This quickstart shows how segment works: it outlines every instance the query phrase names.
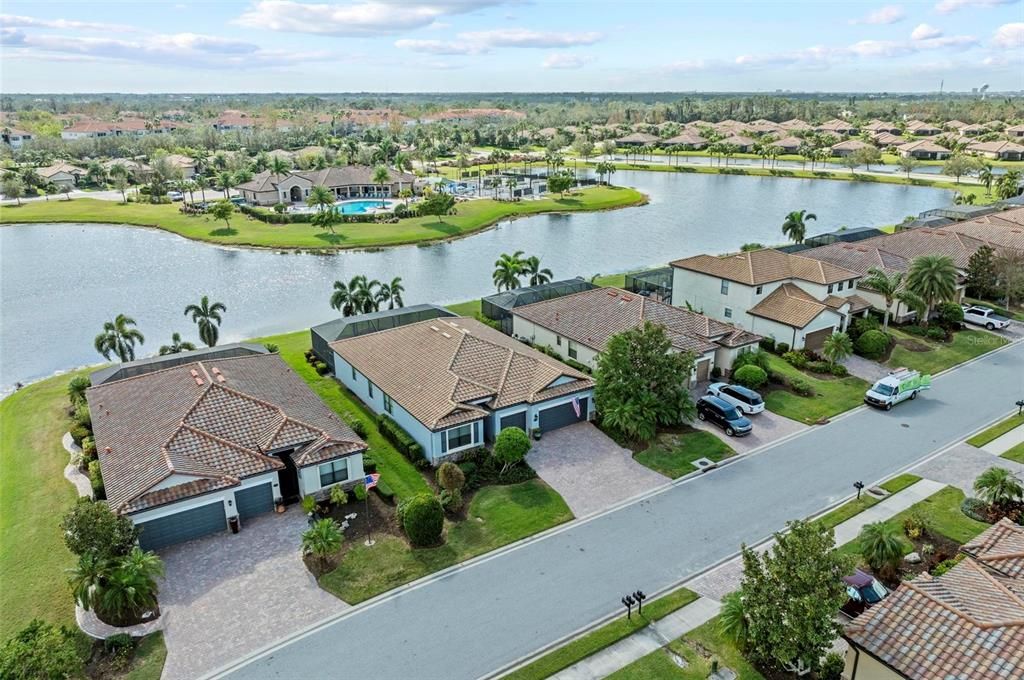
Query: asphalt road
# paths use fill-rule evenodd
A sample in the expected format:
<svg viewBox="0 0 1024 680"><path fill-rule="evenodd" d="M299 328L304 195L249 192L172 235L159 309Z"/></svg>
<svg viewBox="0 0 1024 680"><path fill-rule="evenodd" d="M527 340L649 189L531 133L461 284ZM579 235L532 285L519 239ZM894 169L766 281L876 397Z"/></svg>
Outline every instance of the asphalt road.
<svg viewBox="0 0 1024 680"><path fill-rule="evenodd" d="M851 494L854 480L873 483L960 439L972 431L1009 412L1024 395L1024 344L1017 344L935 379L932 390L923 397L900 405L889 413L863 409L744 459L640 501L473 564L361 608L299 636L229 671L230 676L249 679L319 677L342 672L348 677L409 678L478 678L621 608L619 597L638 588L650 593L679 582L736 552L743 541L754 545L785 525L786 520L805 517Z"/></svg>

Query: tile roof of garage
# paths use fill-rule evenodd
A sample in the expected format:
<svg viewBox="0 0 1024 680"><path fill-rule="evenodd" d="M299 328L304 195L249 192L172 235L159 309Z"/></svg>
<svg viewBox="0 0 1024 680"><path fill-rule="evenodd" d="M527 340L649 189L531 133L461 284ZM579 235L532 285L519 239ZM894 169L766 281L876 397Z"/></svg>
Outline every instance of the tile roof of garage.
<svg viewBox="0 0 1024 680"><path fill-rule="evenodd" d="M451 319L438 318L333 342L329 345L337 354L429 429L434 430L479 419L491 410L522 403L534 403L592 388L594 383L588 376L473 319L459 317ZM571 382L556 386L550 384L562 377L573 378Z"/></svg>
<svg viewBox="0 0 1024 680"><path fill-rule="evenodd" d="M790 283L784 283L748 311L749 314L769 319L796 328L804 328L824 311L829 310L829 306L818 300L798 286Z"/></svg>
<svg viewBox="0 0 1024 680"><path fill-rule="evenodd" d="M835 265L799 255L789 254L773 249L762 249L723 256L699 255L670 262L671 266L699 272L749 285L759 285L793 278L823 285L860 277L859 273Z"/></svg>
<svg viewBox="0 0 1024 680"><path fill-rule="evenodd" d="M351 429L313 393L307 385L275 353L204 359L101 384L88 390L87 395L108 501L117 512L132 512L211 490L237 484L241 478L283 468L283 462L265 452L297 448L292 458L299 467L328 459L362 451L367 447ZM152 489L175 474L196 478L187 483L161 490Z"/></svg>
<svg viewBox="0 0 1024 680"><path fill-rule="evenodd" d="M702 354L723 346L732 347L759 342L760 337L701 314L660 302L618 288L597 288L516 308L514 314L597 351L603 351L612 336L648 321L664 326L675 349Z"/></svg>

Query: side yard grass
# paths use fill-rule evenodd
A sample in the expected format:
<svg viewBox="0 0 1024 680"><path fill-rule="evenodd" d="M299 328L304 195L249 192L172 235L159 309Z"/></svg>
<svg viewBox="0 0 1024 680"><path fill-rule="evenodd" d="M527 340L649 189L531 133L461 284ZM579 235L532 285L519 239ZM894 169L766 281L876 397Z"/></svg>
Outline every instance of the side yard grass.
<svg viewBox="0 0 1024 680"><path fill-rule="evenodd" d="M160 680L167 654L163 633L159 631L142 638L135 650L132 667L124 676L123 680Z"/></svg>
<svg viewBox="0 0 1024 680"><path fill-rule="evenodd" d="M883 500L862 492L860 499L854 499L818 518L816 522L829 528L833 528L871 507L879 503ZM904 473L887 481L879 486L891 495L897 493L921 480L919 476L909 473Z"/></svg>
<svg viewBox="0 0 1024 680"><path fill-rule="evenodd" d="M1001 454L1002 458L1024 464L1024 442L1009 449Z"/></svg>
<svg viewBox="0 0 1024 680"><path fill-rule="evenodd" d="M668 477L674 479L697 470L692 461L705 457L716 462L735 455L734 451L720 439L709 432L701 430L693 430L679 433L669 432L659 434L649 448L634 455L634 460Z"/></svg>
<svg viewBox="0 0 1024 680"><path fill-rule="evenodd" d="M625 638L648 625L697 600L699 595L684 588L672 592L645 605L643 614L628 620L626 616L620 617L571 642L540 657L528 664L503 677L507 680L542 680L600 651Z"/></svg>
<svg viewBox="0 0 1024 680"><path fill-rule="evenodd" d="M1010 416L1004 420L981 432L968 439L967 443L976 447L981 447L991 442L1019 426L1024 426L1024 414Z"/></svg>
<svg viewBox="0 0 1024 680"><path fill-rule="evenodd" d="M804 397L777 386L764 391L765 404L768 409L780 415L805 424L813 424L851 409L862 403L864 394L869 386L865 381L854 376L842 378L820 378L801 371L775 355L769 355L770 370L788 379L799 378L809 383L816 394L810 397Z"/></svg>
<svg viewBox="0 0 1024 680"><path fill-rule="evenodd" d="M913 351L902 344L898 344L894 347L887 363L891 367L905 367L929 374L934 374L1008 344L1006 339L982 330L963 330L955 333L951 342L937 342L924 338L910 335L897 329L889 328L898 343L902 340L914 347L927 347L928 351Z"/></svg>

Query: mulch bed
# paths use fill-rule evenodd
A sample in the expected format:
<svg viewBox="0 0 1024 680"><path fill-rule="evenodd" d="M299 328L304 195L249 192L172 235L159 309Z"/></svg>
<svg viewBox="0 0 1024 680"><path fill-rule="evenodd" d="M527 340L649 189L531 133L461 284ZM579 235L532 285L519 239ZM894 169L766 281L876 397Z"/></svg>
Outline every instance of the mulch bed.
<svg viewBox="0 0 1024 680"><path fill-rule="evenodd" d="M367 502L357 500L350 494L350 500L343 505L321 505L327 510L323 516L335 520L339 525L346 521L346 515L355 514L355 518L348 520L349 526L343 531L345 539L340 550L325 563L309 555L304 555L303 560L309 570L317 576L333 571L350 549L361 544L367 538ZM389 504L371 491L368 495L369 519L369 529L374 536L389 535L405 540L405 534L398 525L395 506Z"/></svg>

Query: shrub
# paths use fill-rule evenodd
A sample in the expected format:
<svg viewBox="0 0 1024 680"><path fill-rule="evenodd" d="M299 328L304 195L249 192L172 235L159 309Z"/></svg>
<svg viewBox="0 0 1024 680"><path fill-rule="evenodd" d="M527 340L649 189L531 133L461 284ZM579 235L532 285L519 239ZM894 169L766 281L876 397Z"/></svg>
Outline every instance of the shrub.
<svg viewBox="0 0 1024 680"><path fill-rule="evenodd" d="M380 432L401 453L408 459L415 463L419 461L424 460L422 448L414 439L391 418L385 414L380 414L377 421Z"/></svg>
<svg viewBox="0 0 1024 680"><path fill-rule="evenodd" d="M363 468L365 473L373 473L377 471L378 466L377 461L368 455L363 455Z"/></svg>
<svg viewBox="0 0 1024 680"><path fill-rule="evenodd" d="M717 380L721 378L722 374L722 369L716 365L711 370L710 375L713 380Z"/></svg>
<svg viewBox="0 0 1024 680"><path fill-rule="evenodd" d="M326 375L329 371L329 366L325 362L319 361L314 364L315 371L320 375Z"/></svg>
<svg viewBox="0 0 1024 680"><path fill-rule="evenodd" d="M855 350L857 354L869 359L878 359L883 356L889 344L889 336L882 332L877 330L869 330L862 334L855 343Z"/></svg>
<svg viewBox="0 0 1024 680"><path fill-rule="evenodd" d="M856 317L847 329L847 333L854 341L864 333L870 330L880 330L880 325L877 319L874 316Z"/></svg>
<svg viewBox="0 0 1024 680"><path fill-rule="evenodd" d="M959 553L952 558L942 561L933 568L931 572L932 576L937 577L946 573L964 559L965 555L964 553Z"/></svg>
<svg viewBox="0 0 1024 680"><path fill-rule="evenodd" d="M329 496L332 503L339 506L348 503L348 492L340 485L331 486Z"/></svg>
<svg viewBox="0 0 1024 680"><path fill-rule="evenodd" d="M903 522L903 529L906 536L912 539L918 539L927 532L928 528L925 519L920 515L916 513L912 513L905 518Z"/></svg>
<svg viewBox="0 0 1024 680"><path fill-rule="evenodd" d="M822 662L817 676L819 680L840 680L845 667L845 661L842 655L835 652L831 652L827 654Z"/></svg>
<svg viewBox="0 0 1024 680"><path fill-rule="evenodd" d="M85 438L91 435L90 429L80 424L76 423L70 427L69 431L75 444L80 445Z"/></svg>
<svg viewBox="0 0 1024 680"><path fill-rule="evenodd" d="M812 372L822 374L831 373L831 365L825 361L815 360L806 362L806 369Z"/></svg>
<svg viewBox="0 0 1024 680"><path fill-rule="evenodd" d="M311 495L307 495L302 497L300 504L304 512L308 515L312 515L317 509L316 499Z"/></svg>
<svg viewBox="0 0 1024 680"><path fill-rule="evenodd" d="M967 516L978 521L985 522L989 522L987 514L988 504L984 501L975 497L967 497L961 504L961 511Z"/></svg>
<svg viewBox="0 0 1024 680"><path fill-rule="evenodd" d="M97 449L93 437L85 437L81 444L83 452L83 459L87 462L97 459Z"/></svg>
<svg viewBox="0 0 1024 680"><path fill-rule="evenodd" d="M843 364L838 364L831 365L830 371L833 376L841 378L846 377L850 374L848 370Z"/></svg>
<svg viewBox="0 0 1024 680"><path fill-rule="evenodd" d="M799 369L806 367L808 361L806 355L801 352L795 351L787 351L781 357L788 363Z"/></svg>
<svg viewBox="0 0 1024 680"><path fill-rule="evenodd" d="M776 348L775 338L770 337L763 337L759 343L759 347L763 350L770 352L774 352Z"/></svg>
<svg viewBox="0 0 1024 680"><path fill-rule="evenodd" d="M60 678L79 677L82 673L89 654L90 643L84 635L66 626L58 627L38 620L34 620L0 646L0 678L15 680L34 680L46 678Z"/></svg>
<svg viewBox="0 0 1024 680"><path fill-rule="evenodd" d="M458 491L462 489L466 480L462 470L456 464L446 461L439 466L436 473L436 479L439 486L446 491Z"/></svg>
<svg viewBox="0 0 1024 680"><path fill-rule="evenodd" d="M963 324L964 316L962 307L958 304L953 302L942 302L936 308L937 322L940 327L947 329L958 329Z"/></svg>
<svg viewBox="0 0 1024 680"><path fill-rule="evenodd" d="M457 512L462 506L463 502L461 491L457 488L452 490L442 490L439 495L439 499L444 510L449 513Z"/></svg>
<svg viewBox="0 0 1024 680"><path fill-rule="evenodd" d="M365 438L367 435L367 429L365 424L363 421L356 419L349 423L348 423L351 428L355 434L361 438ZM364 462L366 458L364 455Z"/></svg>
<svg viewBox="0 0 1024 680"><path fill-rule="evenodd" d="M91 414L87 405L83 404L77 406L74 412L73 419L76 423L91 430L92 425L91 420Z"/></svg>
<svg viewBox="0 0 1024 680"><path fill-rule="evenodd" d="M789 387L797 394L806 397L814 396L814 390L811 384L806 379L795 377L788 380Z"/></svg>
<svg viewBox="0 0 1024 680"><path fill-rule="evenodd" d="M947 332L943 327L933 326L927 329L926 333L926 337L932 340L938 341L942 341L946 340Z"/></svg>
<svg viewBox="0 0 1024 680"><path fill-rule="evenodd" d="M914 336L923 337L927 334L927 328L916 324L912 324L910 325L904 326L900 329L906 333Z"/></svg>
<svg viewBox="0 0 1024 680"><path fill-rule="evenodd" d="M99 460L92 460L88 465L88 474L94 494L98 498L103 498L105 497L103 480Z"/></svg>
<svg viewBox="0 0 1024 680"><path fill-rule="evenodd" d="M367 497L367 491L366 487L364 483L360 482L353 487L353 494L355 498L359 501L365 501Z"/></svg>
<svg viewBox="0 0 1024 680"><path fill-rule="evenodd" d="M131 661L134 652L135 644L134 640L130 634L120 633L110 636L104 640L104 651L108 657L111 665L114 669L123 670L127 668Z"/></svg>
<svg viewBox="0 0 1024 680"><path fill-rule="evenodd" d="M422 492L399 504L398 512L403 528L413 545L418 547L434 545L440 540L443 528L444 512L439 499L432 495Z"/></svg>
<svg viewBox="0 0 1024 680"><path fill-rule="evenodd" d="M751 364L742 367L733 373L733 379L739 384L752 389L757 389L764 385L767 381L767 375L766 371L759 367Z"/></svg>
<svg viewBox="0 0 1024 680"><path fill-rule="evenodd" d="M754 351L744 351L737 355L733 362L732 369L734 372L745 366L751 365L760 368L767 372L769 369L770 361L768 352Z"/></svg>
<svg viewBox="0 0 1024 680"><path fill-rule="evenodd" d="M790 344L783 342L777 342L775 348L776 353L781 355L784 354L790 350Z"/></svg>
<svg viewBox="0 0 1024 680"><path fill-rule="evenodd" d="M517 427L508 427L500 431L494 443L492 454L496 460L502 463L502 475L511 467L522 461L533 445L525 431Z"/></svg>
<svg viewBox="0 0 1024 680"><path fill-rule="evenodd" d="M278 214L285 214L286 207L284 203L279 202L275 204L274 203L273 208L274 212Z"/></svg>
<svg viewBox="0 0 1024 680"><path fill-rule="evenodd" d="M395 494L389 484L382 478L378 480L378 481L374 489L380 498L389 503L393 503Z"/></svg>
<svg viewBox="0 0 1024 680"><path fill-rule="evenodd" d="M279 346L275 343L270 343L268 342L263 345L266 350L270 353L279 353Z"/></svg>
<svg viewBox="0 0 1024 680"><path fill-rule="evenodd" d="M135 544L139 534L138 528L126 517L114 514L106 503L94 501L87 498L81 498L64 516L59 526L67 548L77 556L91 555L103 558L111 558L127 555Z"/></svg>

